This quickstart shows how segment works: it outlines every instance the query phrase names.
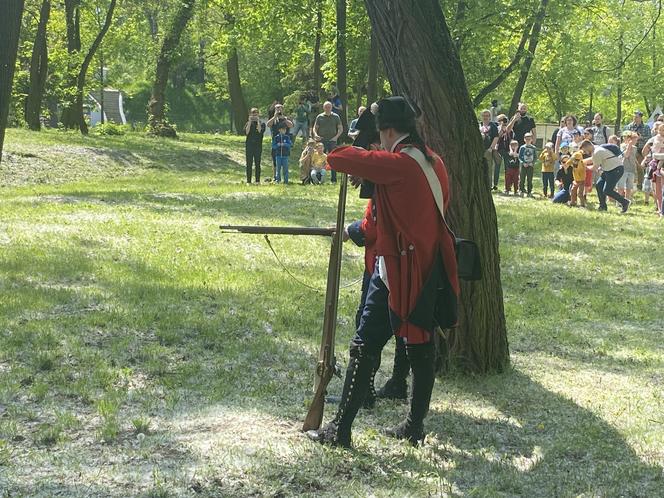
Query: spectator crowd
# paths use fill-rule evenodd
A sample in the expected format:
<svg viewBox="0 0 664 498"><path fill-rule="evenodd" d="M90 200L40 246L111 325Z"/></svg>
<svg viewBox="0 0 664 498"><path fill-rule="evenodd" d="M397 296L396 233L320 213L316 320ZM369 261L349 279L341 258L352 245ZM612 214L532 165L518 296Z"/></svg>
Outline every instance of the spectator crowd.
<svg viewBox="0 0 664 498"><path fill-rule="evenodd" d="M559 125L550 138L545 136L541 150L536 148L536 121L529 115L527 105L520 102L517 113L511 118L497 112L495 100L492 108L480 112L479 127L493 191L498 191L501 174L504 170L504 195L516 195L533 197L533 177L536 166L541 168L542 195L555 203L584 208L588 207L588 196L595 192L598 200L598 210L608 210L607 198L613 200L623 213L628 211L637 191L643 192L643 202L648 206L651 198L659 215L664 216L662 201L664 170L664 115L656 116L651 126L644 122L642 111L634 111L632 122L626 125L618 137L603 122L603 114L595 113L592 123L580 127L576 116L568 115L561 119Z"/></svg>

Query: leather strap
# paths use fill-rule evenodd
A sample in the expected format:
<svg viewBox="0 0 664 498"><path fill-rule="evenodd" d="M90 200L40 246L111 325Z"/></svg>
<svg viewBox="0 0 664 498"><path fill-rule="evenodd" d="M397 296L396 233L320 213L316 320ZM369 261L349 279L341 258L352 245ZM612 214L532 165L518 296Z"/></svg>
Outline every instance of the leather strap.
<svg viewBox="0 0 664 498"><path fill-rule="evenodd" d="M449 230L444 212L444 201L442 189L440 182L431 164L426 159L422 151L414 147L406 147L400 150L408 155L416 161L422 170L426 177L443 221Z"/></svg>

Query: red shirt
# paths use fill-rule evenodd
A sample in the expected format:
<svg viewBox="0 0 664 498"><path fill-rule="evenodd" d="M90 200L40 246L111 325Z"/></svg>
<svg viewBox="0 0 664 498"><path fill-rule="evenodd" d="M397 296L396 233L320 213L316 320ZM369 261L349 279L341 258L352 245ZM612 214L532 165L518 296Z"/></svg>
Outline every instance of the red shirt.
<svg viewBox="0 0 664 498"><path fill-rule="evenodd" d="M389 297L389 308L403 321L396 333L412 344L429 342L431 333L406 321L417 302L424 284L431 271L438 253L442 256L443 264L454 294L459 295L459 286L453 237L443 223L428 182L418 163L405 153L400 152L407 144L399 144L394 152L382 151L369 151L355 147L339 147L328 153L328 162L333 170L351 174L372 181L375 185L374 201L376 205L376 255L384 257L390 290ZM433 168L441 184L446 209L449 202L449 187L447 173L442 159L429 150L429 155L435 157Z"/></svg>

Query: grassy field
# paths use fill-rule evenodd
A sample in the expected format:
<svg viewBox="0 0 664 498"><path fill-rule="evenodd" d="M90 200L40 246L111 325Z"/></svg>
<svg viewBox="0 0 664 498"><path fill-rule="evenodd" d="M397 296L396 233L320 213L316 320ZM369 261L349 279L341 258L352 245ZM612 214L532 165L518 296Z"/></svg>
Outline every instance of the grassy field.
<svg viewBox="0 0 664 498"><path fill-rule="evenodd" d="M226 136L184 135L180 141L161 141L137 136L84 138L72 133L8 131L0 178L0 496L224 497L387 496L664 497L664 347L662 224L649 207L637 206L625 215L567 208L537 199L496 196L504 289L512 363L507 373L486 377L449 377L436 382L425 445L416 449L381 436L378 429L400 422L408 407L385 401L357 418L354 451L324 448L309 442L298 430L307 408L322 324L323 293L294 283L280 268L260 236L222 234L218 223L326 226L334 222L337 192L333 186L244 185L243 141ZM325 284L329 239L273 237L271 242L290 271L321 292ZM361 250L348 246L344 256L337 348L345 364L363 263ZM364 203L351 195L347 217L360 217ZM380 385L388 373L385 367L379 375ZM389 351L382 364L392 365Z"/></svg>

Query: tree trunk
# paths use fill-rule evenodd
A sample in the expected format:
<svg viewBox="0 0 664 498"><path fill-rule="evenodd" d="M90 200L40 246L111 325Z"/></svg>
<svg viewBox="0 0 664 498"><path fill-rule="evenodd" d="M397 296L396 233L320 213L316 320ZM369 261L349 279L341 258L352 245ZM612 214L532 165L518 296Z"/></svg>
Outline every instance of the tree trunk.
<svg viewBox="0 0 664 498"><path fill-rule="evenodd" d="M0 163L2 158L2 152L12 90L13 79L17 54L22 15L24 6L24 0L5 0L3 10L3 14L0 18L0 130Z"/></svg>
<svg viewBox="0 0 664 498"><path fill-rule="evenodd" d="M528 47L516 87L515 86L509 113L510 116L516 112L518 105L521 100L525 86L534 57L539 40L540 33L545 16L548 3L548 0L541 0L540 6L536 15L529 41Z"/></svg>
<svg viewBox="0 0 664 498"><path fill-rule="evenodd" d="M346 0L336 0L336 37L337 59L337 86L342 104L342 108L340 116L343 127L343 133L339 140L344 138L348 130L347 114L348 112L347 78L346 39L347 29L346 31L347 7Z"/></svg>
<svg viewBox="0 0 664 498"><path fill-rule="evenodd" d="M77 82L77 69L79 66L79 56L81 48L80 29L80 0L65 0L65 13L67 44L68 55L69 54L67 75L64 77L68 82L67 86L69 90L66 97L61 114L61 122L65 128L70 129L78 127L79 123L76 94Z"/></svg>
<svg viewBox="0 0 664 498"><path fill-rule="evenodd" d="M620 134L622 117L623 84L623 76L624 64L620 64L617 70L616 78L617 82L617 90L616 119L614 127L614 132L617 136ZM620 62L624 60L624 38L622 30L619 35L618 46L619 58Z"/></svg>
<svg viewBox="0 0 664 498"><path fill-rule="evenodd" d="M321 50L320 52L322 35L323 13L323 0L317 0L317 11L316 32L314 50L313 72L314 86L313 90L315 91L318 98L322 95L321 86L322 82L321 63Z"/></svg>
<svg viewBox="0 0 664 498"><path fill-rule="evenodd" d="M368 65L367 99L367 107L377 100L378 69L378 65L379 49L376 37L372 30L371 32L370 49Z"/></svg>
<svg viewBox="0 0 664 498"><path fill-rule="evenodd" d="M151 134L173 138L177 136L175 129L167 121L165 114L165 92L168 80L169 71L176 54L181 35L193 14L195 0L184 0L180 5L164 38L157 61L156 72L151 97L148 106L148 121Z"/></svg>
<svg viewBox="0 0 664 498"><path fill-rule="evenodd" d="M46 35L47 24L50 14L50 0L43 0L40 12L40 16L32 52L30 67L30 73L29 88L25 106L25 117L28 128L34 131L40 131L41 127L40 114L48 67L48 55Z"/></svg>
<svg viewBox="0 0 664 498"><path fill-rule="evenodd" d="M475 240L479 244L482 260L482 280L478 282L461 282L460 325L449 335L450 360L465 369L477 372L501 371L509 360L499 263L497 219L489 188L487 170L476 119L467 89L461 64L438 0L403 1L365 0L367 10L380 45L382 59L394 91L408 98L418 112L423 112L419 122L423 137L434 149L444 153L444 158L450 177L451 202L447 218L452 228L461 236Z"/></svg>
<svg viewBox="0 0 664 498"><path fill-rule="evenodd" d="M245 134L243 129L248 117L248 111L242 90L239 70L238 55L237 49L234 46L231 50L230 56L227 62L227 72L230 96L233 113L233 120L236 134L241 135Z"/></svg>

